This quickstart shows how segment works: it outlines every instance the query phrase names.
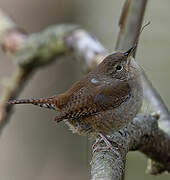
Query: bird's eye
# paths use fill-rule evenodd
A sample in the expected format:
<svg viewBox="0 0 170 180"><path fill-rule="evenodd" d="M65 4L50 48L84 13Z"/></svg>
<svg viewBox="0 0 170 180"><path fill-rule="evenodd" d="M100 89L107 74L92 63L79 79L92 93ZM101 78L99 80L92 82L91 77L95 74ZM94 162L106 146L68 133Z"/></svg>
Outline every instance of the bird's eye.
<svg viewBox="0 0 170 180"><path fill-rule="evenodd" d="M118 65L114 68L116 68L116 71L120 71L124 68L122 67L124 66Z"/></svg>

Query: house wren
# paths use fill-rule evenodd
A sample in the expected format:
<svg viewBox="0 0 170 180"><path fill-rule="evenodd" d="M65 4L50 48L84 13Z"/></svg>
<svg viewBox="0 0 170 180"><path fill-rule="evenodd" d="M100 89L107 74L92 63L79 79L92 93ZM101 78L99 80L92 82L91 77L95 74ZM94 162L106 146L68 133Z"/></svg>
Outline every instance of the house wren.
<svg viewBox="0 0 170 180"><path fill-rule="evenodd" d="M139 110L141 106L142 102L142 92L143 92L140 80L140 69L139 67L131 56L131 54L135 47L133 47L124 53L119 52L109 55L92 71L85 76L85 77L78 81L68 90L65 93L47 98L33 99L12 100L7 103L12 104L31 104L36 105L47 108L57 110L56 122L59 122L64 120L69 126L72 131L82 135L95 136L99 134L104 137L110 133L119 129L124 126L128 123L135 117ZM107 140L104 138L104 141L108 144Z"/></svg>

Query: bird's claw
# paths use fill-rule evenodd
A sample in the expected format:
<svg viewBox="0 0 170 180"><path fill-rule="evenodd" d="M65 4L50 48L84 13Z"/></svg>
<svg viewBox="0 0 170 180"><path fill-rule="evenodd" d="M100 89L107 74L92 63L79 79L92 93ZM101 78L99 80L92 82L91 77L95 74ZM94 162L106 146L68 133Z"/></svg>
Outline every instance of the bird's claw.
<svg viewBox="0 0 170 180"><path fill-rule="evenodd" d="M101 138L98 138L94 144L92 145L93 153L101 151L105 151L110 150L116 154L117 156L121 156L120 155L118 151L118 148L117 147L113 147L113 146L109 140L108 141L107 136L106 138L103 134L99 133L99 134ZM100 142L101 142L104 141L106 145L105 147L97 146Z"/></svg>

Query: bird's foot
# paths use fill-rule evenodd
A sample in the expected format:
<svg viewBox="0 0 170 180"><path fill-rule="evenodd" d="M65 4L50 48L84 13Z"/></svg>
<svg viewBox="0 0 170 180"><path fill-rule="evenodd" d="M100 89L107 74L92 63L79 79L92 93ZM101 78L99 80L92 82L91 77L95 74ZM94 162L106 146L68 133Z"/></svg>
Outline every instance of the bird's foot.
<svg viewBox="0 0 170 180"><path fill-rule="evenodd" d="M113 151L118 157L120 155L118 151L118 148L117 147L113 147L113 146L106 136L102 135L104 134L99 133L99 136L102 138L98 138L95 143L94 143L92 147L93 151L93 153L96 152L101 151L105 151L110 150ZM105 147L102 147L96 146L101 142L104 141L106 145Z"/></svg>

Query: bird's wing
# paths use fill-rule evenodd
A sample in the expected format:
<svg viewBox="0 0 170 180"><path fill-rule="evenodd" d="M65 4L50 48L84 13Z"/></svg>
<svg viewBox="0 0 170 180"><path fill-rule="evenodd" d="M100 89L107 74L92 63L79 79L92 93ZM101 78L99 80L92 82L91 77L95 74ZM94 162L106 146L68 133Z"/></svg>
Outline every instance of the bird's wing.
<svg viewBox="0 0 170 180"><path fill-rule="evenodd" d="M111 108L115 108L119 106L130 97L130 87L127 82L123 82L118 84L116 83L113 85L102 85L97 88L96 87L96 92L94 98L94 103L99 107L104 110Z"/></svg>
<svg viewBox="0 0 170 180"><path fill-rule="evenodd" d="M71 95L65 104L62 109L62 113L59 119L70 119L70 118L74 119L79 118L85 116L89 116L95 113L106 110L112 108L114 108L118 106L128 98L130 94L130 88L128 84L123 82L118 86L114 85L114 86L104 84L100 84L95 87L82 86L81 88L71 94Z"/></svg>

